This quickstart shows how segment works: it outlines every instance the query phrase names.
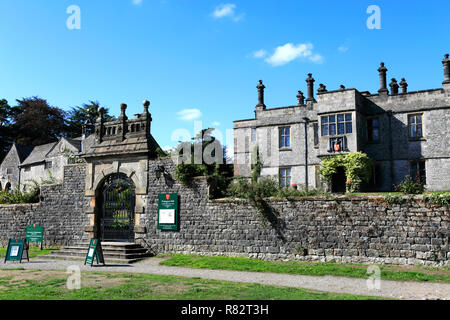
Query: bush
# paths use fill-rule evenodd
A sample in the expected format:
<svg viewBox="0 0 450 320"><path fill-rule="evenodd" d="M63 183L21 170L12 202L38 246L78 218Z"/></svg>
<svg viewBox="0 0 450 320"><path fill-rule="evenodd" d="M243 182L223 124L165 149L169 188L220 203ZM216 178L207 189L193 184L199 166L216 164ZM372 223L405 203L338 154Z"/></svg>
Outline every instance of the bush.
<svg viewBox="0 0 450 320"><path fill-rule="evenodd" d="M430 204L441 206L450 206L450 193L448 192L437 192L429 195L424 196L423 199L424 202Z"/></svg>
<svg viewBox="0 0 450 320"><path fill-rule="evenodd" d="M191 185L193 177L202 176L206 175L206 169L204 165L198 164L186 164L182 163L178 165L177 166L174 173L175 180L176 179L180 181L185 185L187 186Z"/></svg>
<svg viewBox="0 0 450 320"><path fill-rule="evenodd" d="M394 189L405 194L422 194L424 191L424 186L422 182L421 183L420 178L417 178L413 180L410 176L406 176L404 180L397 186L394 185Z"/></svg>

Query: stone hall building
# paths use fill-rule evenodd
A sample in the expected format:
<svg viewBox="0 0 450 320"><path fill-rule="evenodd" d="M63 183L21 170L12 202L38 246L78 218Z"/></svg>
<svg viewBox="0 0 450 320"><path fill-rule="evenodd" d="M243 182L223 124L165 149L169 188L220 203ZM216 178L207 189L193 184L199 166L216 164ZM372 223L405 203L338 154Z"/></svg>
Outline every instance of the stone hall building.
<svg viewBox="0 0 450 320"><path fill-rule="evenodd" d="M257 86L258 98L254 118L234 121L234 132L235 146L234 155L235 175L250 176L256 145L263 161L262 176L278 176L281 185L297 184L312 187L322 187L323 183L318 172L322 157L359 151L366 153L374 162L373 176L370 182L363 187L367 191L390 191L407 176L416 177L420 176L429 191L450 190L450 59L447 53L442 61L444 72L443 88L409 92L407 81L403 77L399 83L395 78L387 83L387 68L382 62L379 68L380 88L376 94L342 86L338 90L328 91L325 85L320 84L315 98L314 93L314 79L310 73L307 79L307 100L300 90L297 95L298 105L269 108L264 104L264 86L261 80ZM345 175L343 170L332 178L331 185L325 186L333 191L339 192L345 190Z"/></svg>

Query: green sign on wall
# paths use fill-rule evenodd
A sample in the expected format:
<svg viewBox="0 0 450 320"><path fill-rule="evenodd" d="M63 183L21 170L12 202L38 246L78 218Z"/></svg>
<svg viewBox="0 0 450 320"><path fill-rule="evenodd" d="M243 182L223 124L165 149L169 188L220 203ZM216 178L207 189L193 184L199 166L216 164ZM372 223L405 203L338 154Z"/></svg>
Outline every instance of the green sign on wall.
<svg viewBox="0 0 450 320"><path fill-rule="evenodd" d="M25 258L29 261L28 251L28 247L26 239L9 239L9 241L5 258L4 263L6 263L6 261L17 261L22 262L22 259Z"/></svg>
<svg viewBox="0 0 450 320"><path fill-rule="evenodd" d="M42 251L43 234L44 230L43 226L37 225L38 224L34 224L26 227L26 239L30 244L30 242L34 242L41 243L41 249Z"/></svg>
<svg viewBox="0 0 450 320"><path fill-rule="evenodd" d="M158 206L157 229L161 230L165 230L178 231L179 229L179 199L177 193L163 193L158 195Z"/></svg>

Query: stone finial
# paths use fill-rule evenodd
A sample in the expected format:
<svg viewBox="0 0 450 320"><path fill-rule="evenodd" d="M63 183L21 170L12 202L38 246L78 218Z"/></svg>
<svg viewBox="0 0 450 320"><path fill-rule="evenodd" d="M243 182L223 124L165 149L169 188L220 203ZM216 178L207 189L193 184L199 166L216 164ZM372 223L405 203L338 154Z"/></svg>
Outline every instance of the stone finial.
<svg viewBox="0 0 450 320"><path fill-rule="evenodd" d="M320 84L318 90L319 95L320 93L324 93L327 92L326 86L324 84Z"/></svg>
<svg viewBox="0 0 450 320"><path fill-rule="evenodd" d="M340 85L340 90L345 90L346 89L344 85Z"/></svg>
<svg viewBox="0 0 450 320"><path fill-rule="evenodd" d="M258 104L255 106L258 108L266 109L266 107L264 103L264 91L265 87L262 80L259 80L259 84L256 87L258 91Z"/></svg>
<svg viewBox="0 0 450 320"><path fill-rule="evenodd" d="M381 62L380 64L380 68L378 68L379 75L380 81L380 88L378 92L381 93L388 93L386 75L388 70L385 66L384 62Z"/></svg>
<svg viewBox="0 0 450 320"><path fill-rule="evenodd" d="M391 89L391 94L393 95L397 95L398 93L399 86L396 79L392 77L391 82L389 85Z"/></svg>
<svg viewBox="0 0 450 320"><path fill-rule="evenodd" d="M309 73L308 76L308 78L306 79L308 91L307 94L308 94L307 101L314 101L314 85L315 79L313 78L311 73Z"/></svg>
<svg viewBox="0 0 450 320"><path fill-rule="evenodd" d="M121 111L121 113L118 119L120 120L125 119L123 120L127 120L127 116L126 116L125 112L127 108L127 104L123 103L120 105Z"/></svg>
<svg viewBox="0 0 450 320"><path fill-rule="evenodd" d="M146 100L144 100L143 103L144 109L147 109L147 111L150 105L150 101Z"/></svg>
<svg viewBox="0 0 450 320"><path fill-rule="evenodd" d="M400 84L401 89L401 93L403 94L407 93L407 90L408 84L405 79L406 78L402 78Z"/></svg>
<svg viewBox="0 0 450 320"><path fill-rule="evenodd" d="M302 91L299 90L297 96L296 95L298 102L298 106L302 106L306 103L303 102L305 102L305 98Z"/></svg>
<svg viewBox="0 0 450 320"><path fill-rule="evenodd" d="M450 63L449 54L445 54L444 58L442 61L442 62L444 69L444 80L443 84L449 84L450 82Z"/></svg>

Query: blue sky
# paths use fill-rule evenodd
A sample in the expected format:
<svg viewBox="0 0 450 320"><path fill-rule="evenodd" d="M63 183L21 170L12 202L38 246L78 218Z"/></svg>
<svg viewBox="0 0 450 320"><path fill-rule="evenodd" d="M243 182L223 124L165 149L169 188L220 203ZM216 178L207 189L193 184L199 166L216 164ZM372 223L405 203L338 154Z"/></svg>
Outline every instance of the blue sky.
<svg viewBox="0 0 450 320"><path fill-rule="evenodd" d="M66 110L95 99L117 116L120 112L119 103L128 103L128 116L142 112L142 100L151 100L152 133L161 146L173 146L178 143L171 140L172 131L182 127L194 134L193 119L202 121L203 128L215 126L225 135L226 129L232 129L232 120L252 118L257 99L256 84L261 78L266 86L265 103L269 108L296 104L297 90L306 91L305 77L312 72L317 84L324 83L329 90L337 89L340 84L363 91L377 92L379 85L377 69L382 60L388 68L388 78L407 79L410 91L442 87L443 75L441 60L450 50L450 2L446 0L416 1L343 0L301 1L244 0L240 1L186 0L40 0L1 0L0 5L0 36L3 46L0 52L0 97L14 104L16 99L37 95L48 100L50 104ZM367 7L377 5L381 11L381 29L369 29ZM80 7L80 29L68 29L66 23L71 14L65 11L71 4Z"/></svg>

